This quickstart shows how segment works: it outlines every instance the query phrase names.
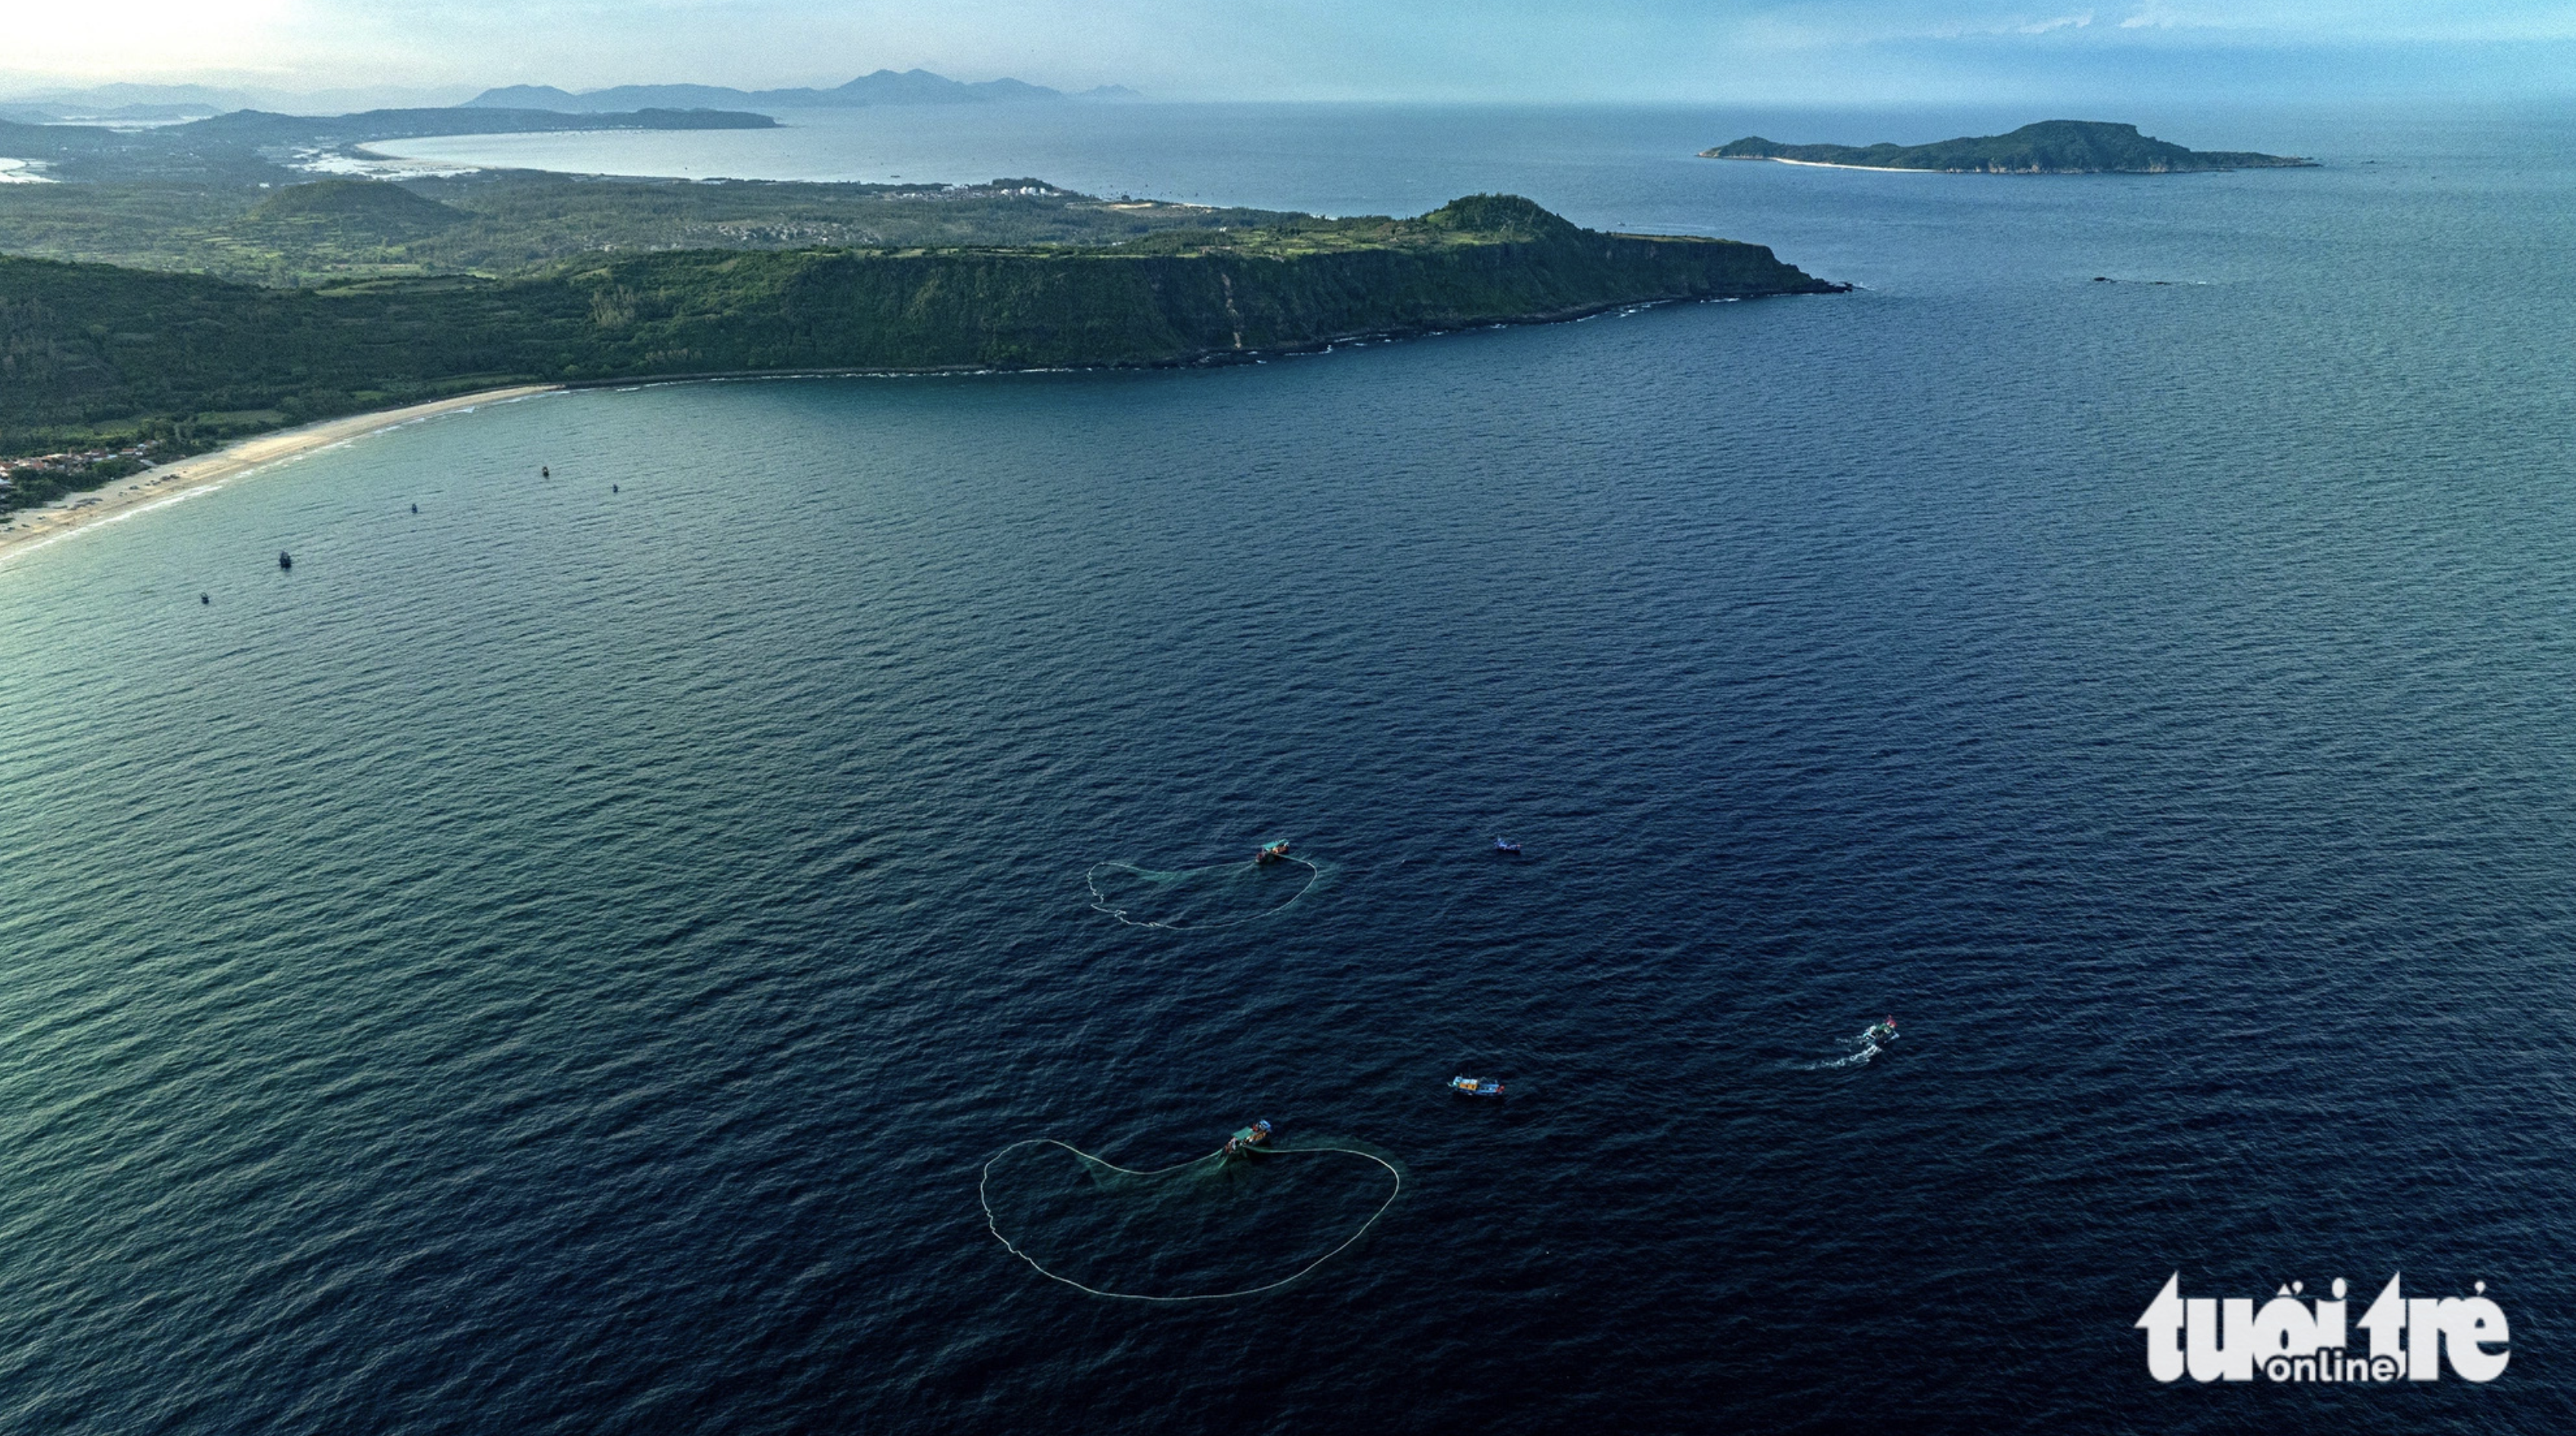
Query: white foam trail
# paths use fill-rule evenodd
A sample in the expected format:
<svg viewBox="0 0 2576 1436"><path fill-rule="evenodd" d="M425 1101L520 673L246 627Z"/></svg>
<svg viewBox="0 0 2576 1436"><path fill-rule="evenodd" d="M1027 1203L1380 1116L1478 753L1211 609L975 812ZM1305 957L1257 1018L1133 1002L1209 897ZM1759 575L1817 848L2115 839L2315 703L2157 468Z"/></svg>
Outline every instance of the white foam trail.
<svg viewBox="0 0 2576 1436"><path fill-rule="evenodd" d="M1876 1028L1874 1024L1856 1037L1847 1040L1856 1050L1839 1059L1808 1064L1807 1070L1824 1070L1864 1065L1885 1050L1872 1036Z"/></svg>

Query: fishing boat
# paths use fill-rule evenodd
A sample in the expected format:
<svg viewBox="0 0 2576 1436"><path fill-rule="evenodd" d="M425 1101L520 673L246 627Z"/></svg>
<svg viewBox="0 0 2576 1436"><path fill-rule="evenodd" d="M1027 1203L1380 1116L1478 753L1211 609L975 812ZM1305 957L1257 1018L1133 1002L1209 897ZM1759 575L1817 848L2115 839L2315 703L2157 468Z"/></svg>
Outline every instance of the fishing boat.
<svg viewBox="0 0 2576 1436"><path fill-rule="evenodd" d="M1491 1081L1473 1077L1459 1076L1452 1079L1449 1085L1458 1095L1472 1097L1499 1098L1504 1095L1504 1084L1498 1080Z"/></svg>
<svg viewBox="0 0 2576 1436"><path fill-rule="evenodd" d="M1519 855L1522 851L1521 844L1497 836L1494 841L1494 850L1502 854Z"/></svg>
<svg viewBox="0 0 2576 1436"><path fill-rule="evenodd" d="M1283 860L1287 857L1290 845L1287 840L1280 840L1261 847L1257 852L1255 861L1259 864L1268 864Z"/></svg>
<svg viewBox="0 0 2576 1436"><path fill-rule="evenodd" d="M1896 1040L1898 1033L1895 1019L1891 1015L1881 1022L1871 1026L1864 1034L1864 1041L1868 1046L1881 1047Z"/></svg>
<svg viewBox="0 0 2576 1436"><path fill-rule="evenodd" d="M291 570L292 566L291 554L282 550L278 556L278 565L281 570Z"/></svg>
<svg viewBox="0 0 2576 1436"><path fill-rule="evenodd" d="M1258 1120L1252 1124L1237 1131L1228 1138L1222 1149L1222 1155L1227 1158L1250 1155L1269 1141L1272 1125L1265 1120Z"/></svg>

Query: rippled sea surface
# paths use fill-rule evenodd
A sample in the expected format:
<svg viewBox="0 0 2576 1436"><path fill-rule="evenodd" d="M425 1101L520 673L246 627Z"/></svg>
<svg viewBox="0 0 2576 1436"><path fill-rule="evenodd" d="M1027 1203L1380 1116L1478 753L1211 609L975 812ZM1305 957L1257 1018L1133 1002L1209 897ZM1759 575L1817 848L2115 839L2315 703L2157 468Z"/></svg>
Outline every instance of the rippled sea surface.
<svg viewBox="0 0 2576 1436"><path fill-rule="evenodd" d="M2568 1429L2576 953L2576 126L2549 116L2347 115L2186 139L2321 153L2326 169L2143 180L1933 178L1688 161L1655 116L1514 119L1457 189L1512 186L1593 222L1741 234L1860 293L1656 310L1200 372L705 384L541 397L390 431L0 565L0 1426L14 1432L905 1430ZM2132 1322L2176 1270L2188 1295L2250 1297L2403 1273L2410 1296L2491 1295L2512 1319L2504 1377L2354 1389L2154 1383ZM1048 1280L994 1239L991 1219L1037 1264L1094 1287L1176 1295L1286 1277L1395 1197L1357 1243L1286 1288L1224 1304L1113 1303ZM1190 1161L1257 1117L1306 1153L1134 1178L1016 1141L1048 1136L1136 1170ZM1254 160L1237 200L1290 203L1305 180ZM1871 1061L1833 1066L1886 1013L1904 1036ZM1357 157L1348 208L1404 207ZM1453 1099L1456 1074L1506 1079L1503 1102ZM1314 865L1245 866L1274 838Z"/></svg>

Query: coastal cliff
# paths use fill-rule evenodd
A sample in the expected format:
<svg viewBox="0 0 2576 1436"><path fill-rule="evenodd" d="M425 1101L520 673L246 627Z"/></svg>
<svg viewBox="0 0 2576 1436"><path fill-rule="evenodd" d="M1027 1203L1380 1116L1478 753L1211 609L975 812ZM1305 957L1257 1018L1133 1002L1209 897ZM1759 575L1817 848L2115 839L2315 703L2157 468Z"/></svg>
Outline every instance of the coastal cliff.
<svg viewBox="0 0 2576 1436"><path fill-rule="evenodd" d="M1311 347L1361 335L1416 334L1502 322L1542 322L1640 302L1834 291L1763 248L1729 241L1614 235L1581 230L1525 200L1478 196L1414 221L1348 221L1238 232L1177 231L1111 250L1040 249L645 256L586 269L562 280L609 320L563 357L565 377L614 376L654 367L704 371L807 367L891 368L1169 365Z"/></svg>
<svg viewBox="0 0 2576 1436"><path fill-rule="evenodd" d="M175 453L247 432L503 383L592 381L741 372L1182 365L1317 347L1343 339L1561 319L1635 303L1838 291L1752 244L1585 231L1521 198L1478 195L1413 220L1316 220L1241 231L1173 230L1125 246L678 252L593 261L534 278L380 280L333 289L276 290L189 275L0 258L0 454L105 439L148 437Z"/></svg>

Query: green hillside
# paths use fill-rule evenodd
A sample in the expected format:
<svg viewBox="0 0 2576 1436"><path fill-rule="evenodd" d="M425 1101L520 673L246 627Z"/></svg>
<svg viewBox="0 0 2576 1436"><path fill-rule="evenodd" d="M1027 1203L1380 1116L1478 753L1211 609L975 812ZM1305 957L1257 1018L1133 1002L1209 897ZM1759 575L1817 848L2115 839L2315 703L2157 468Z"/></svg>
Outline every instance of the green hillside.
<svg viewBox="0 0 2576 1436"><path fill-rule="evenodd" d="M410 242L445 231L469 218L464 213L393 184L357 179L333 179L276 190L245 214L242 227L247 232L325 242L387 244Z"/></svg>
<svg viewBox="0 0 2576 1436"><path fill-rule="evenodd" d="M1313 220L1251 231L1174 230L1118 247L871 248L639 254L504 282L461 277L372 281L330 289L268 289L200 276L0 258L0 454L34 452L122 437L156 437L169 449L200 447L237 433L511 381L579 381L762 370L1174 365L1316 346L1341 338L1565 317L1635 302L1834 291L1758 246L1717 240L1623 236L1583 230L1523 199L1475 196L1414 220Z"/></svg>
<svg viewBox="0 0 2576 1436"><path fill-rule="evenodd" d="M1701 152L1703 158L1785 160L1826 165L1973 173L2046 174L2109 173L2168 173L2256 168L2313 167L2312 160L2247 152L2196 151L2141 135L2134 125L2056 119L2032 124L2003 135L1959 138L1911 147L1884 143L1861 147L1825 144L1785 145L1754 136Z"/></svg>
<svg viewBox="0 0 2576 1436"><path fill-rule="evenodd" d="M272 285L330 286L360 279L447 273L518 278L578 257L668 250L1055 244L1105 246L1172 227L1262 226L1303 218L1277 212L1094 198L1028 179L1001 179L973 185L716 182L578 177L526 171L491 171L397 183L299 175L267 185L80 182L0 186L0 253L139 268L184 270Z"/></svg>

